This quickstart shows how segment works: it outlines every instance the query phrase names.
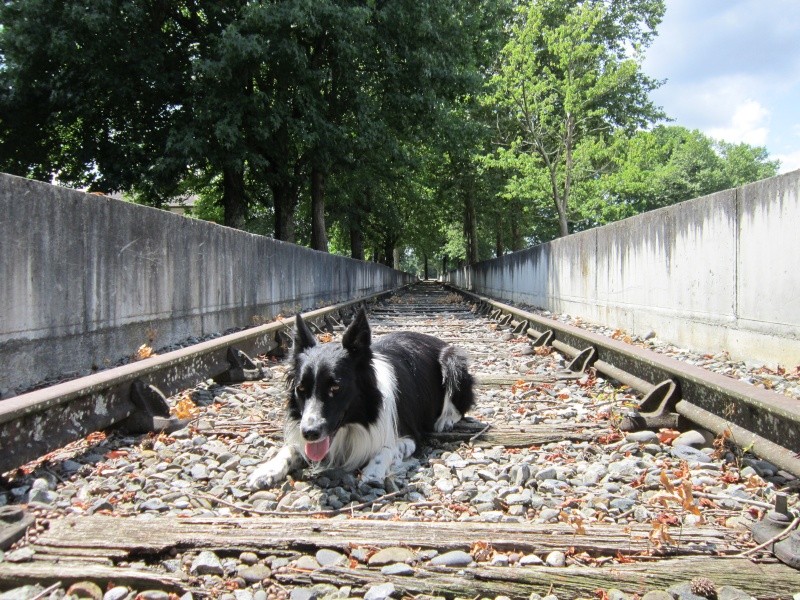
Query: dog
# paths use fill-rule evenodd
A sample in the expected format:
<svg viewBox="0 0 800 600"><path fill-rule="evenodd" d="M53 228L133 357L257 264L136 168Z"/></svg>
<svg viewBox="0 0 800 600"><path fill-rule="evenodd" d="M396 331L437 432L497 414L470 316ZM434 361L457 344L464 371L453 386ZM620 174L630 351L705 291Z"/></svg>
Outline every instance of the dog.
<svg viewBox="0 0 800 600"><path fill-rule="evenodd" d="M287 377L288 396L283 446L274 458L256 468L249 478L250 489L268 488L285 479L289 473L308 463L325 468L341 468L350 472L363 467L359 478L364 482L382 484L394 463L410 457L427 434L450 430L474 404L473 378L469 372L466 352L433 336L414 332L396 332L379 337L374 342L365 311L361 309L343 334L340 345L333 343L319 344L301 316L297 314L292 363Z"/></svg>

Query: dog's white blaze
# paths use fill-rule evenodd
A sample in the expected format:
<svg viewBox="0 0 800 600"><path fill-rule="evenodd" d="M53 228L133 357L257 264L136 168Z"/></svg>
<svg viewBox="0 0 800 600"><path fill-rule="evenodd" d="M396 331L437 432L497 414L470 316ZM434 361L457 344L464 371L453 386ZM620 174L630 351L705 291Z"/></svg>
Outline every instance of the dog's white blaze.
<svg viewBox="0 0 800 600"><path fill-rule="evenodd" d="M393 451L397 444L397 415L396 392L397 386L395 373L390 361L378 354L374 354L372 364L376 378L378 389L382 397L382 406L376 422L367 427L360 424L352 424L342 427L334 437L330 452L331 464L348 470L352 470L362 466L379 454L384 447L390 447Z"/></svg>

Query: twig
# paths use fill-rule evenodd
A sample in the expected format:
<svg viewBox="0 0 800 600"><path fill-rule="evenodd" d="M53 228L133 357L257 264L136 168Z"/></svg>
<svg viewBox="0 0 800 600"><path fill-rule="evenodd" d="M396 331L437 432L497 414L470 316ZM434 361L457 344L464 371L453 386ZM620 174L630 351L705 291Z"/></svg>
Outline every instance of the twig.
<svg viewBox="0 0 800 600"><path fill-rule="evenodd" d="M731 496L716 494L711 494L703 492L693 492L693 496L715 500L732 500L742 504L750 505L766 509L773 509L774 505L764 502Z"/></svg>
<svg viewBox="0 0 800 600"><path fill-rule="evenodd" d="M800 523L800 517L797 517L782 531L770 539L757 546L744 551L737 555L737 557L746 557L753 553L763 549L780 540L789 535Z"/></svg>
<svg viewBox="0 0 800 600"><path fill-rule="evenodd" d="M473 443L475 441L493 426L489 424L480 431L469 439L469 443Z"/></svg>
<svg viewBox="0 0 800 600"><path fill-rule="evenodd" d="M412 484L400 490L382 495L372 500L366 501L359 504L346 506L338 509L315 511L289 511L261 510L250 507L232 503L207 493L191 494L191 496L199 496L236 509L240 511L265 516L294 516L317 517L330 517L339 515L362 509L376 504L385 502L393 498L406 493L417 487L416 484Z"/></svg>
<svg viewBox="0 0 800 600"><path fill-rule="evenodd" d="M62 586L62 582L58 581L47 588L35 596L30 599L33 600L41 600L49 594Z"/></svg>

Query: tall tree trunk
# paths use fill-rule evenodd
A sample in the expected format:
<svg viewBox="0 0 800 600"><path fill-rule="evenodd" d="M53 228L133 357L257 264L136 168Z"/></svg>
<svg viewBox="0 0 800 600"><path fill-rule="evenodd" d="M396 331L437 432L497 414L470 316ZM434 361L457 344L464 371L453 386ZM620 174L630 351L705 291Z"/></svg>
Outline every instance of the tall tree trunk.
<svg viewBox="0 0 800 600"><path fill-rule="evenodd" d="M468 264L474 264L478 262L478 245L477 222L473 190L471 184L468 184L464 198L464 206L465 210L464 217L464 229L466 249L466 258Z"/></svg>
<svg viewBox="0 0 800 600"><path fill-rule="evenodd" d="M443 275L447 274L448 270L448 257L445 253L442 258L442 275ZM426 273L427 275L427 271L426 269Z"/></svg>
<svg viewBox="0 0 800 600"><path fill-rule="evenodd" d="M569 235L568 211L572 177L574 168L573 161L574 119L571 114L567 114L566 121L564 146L565 150L565 167L563 193L555 196L559 220L560 237Z"/></svg>
<svg viewBox="0 0 800 600"><path fill-rule="evenodd" d="M402 249L396 245L393 249L392 256L393 268L399 270L402 256Z"/></svg>
<svg viewBox="0 0 800 600"><path fill-rule="evenodd" d="M427 280L429 279L429 266L427 253L423 255L424 273L424 279Z"/></svg>
<svg viewBox="0 0 800 600"><path fill-rule="evenodd" d="M496 225L495 252L496 257L502 257L504 253L503 225L502 213L498 217Z"/></svg>
<svg viewBox="0 0 800 600"><path fill-rule="evenodd" d="M365 190L362 196L357 194L349 216L349 222L351 253L351 257L364 261L364 227L365 217L370 211L372 197L370 190Z"/></svg>
<svg viewBox="0 0 800 600"><path fill-rule="evenodd" d="M247 205L245 193L244 176L244 171L242 163L235 165L227 165L223 167L223 195L222 200L224 215L224 225L235 228L240 229L244 227L247 214Z"/></svg>
<svg viewBox="0 0 800 600"><path fill-rule="evenodd" d="M521 207L518 201L514 200L511 205L512 213L510 221L511 235L511 251L516 252L523 248L523 242L521 232L519 225L522 217L521 212Z"/></svg>
<svg viewBox="0 0 800 600"><path fill-rule="evenodd" d="M557 212L559 229L559 236L562 237L569 234L568 227L566 204L566 198L561 194L557 178L556 168L553 164L549 170L552 195Z"/></svg>
<svg viewBox="0 0 800 600"><path fill-rule="evenodd" d="M315 166L311 171L311 192L312 224L311 247L316 250L328 252L328 242L325 225L325 207L324 198L325 174L320 168Z"/></svg>
<svg viewBox="0 0 800 600"><path fill-rule="evenodd" d="M350 234L351 256L353 259L364 260L364 238L360 223L353 223L351 220L350 227Z"/></svg>
<svg viewBox="0 0 800 600"><path fill-rule="evenodd" d="M285 183L272 185L271 189L273 194L274 206L274 235L275 239L295 243L295 229L294 216L298 201L298 191L296 185Z"/></svg>

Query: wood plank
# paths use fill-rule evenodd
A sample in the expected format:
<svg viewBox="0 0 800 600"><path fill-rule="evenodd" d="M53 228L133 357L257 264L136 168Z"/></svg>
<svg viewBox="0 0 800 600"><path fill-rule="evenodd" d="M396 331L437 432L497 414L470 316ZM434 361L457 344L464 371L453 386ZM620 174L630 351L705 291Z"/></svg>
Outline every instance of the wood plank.
<svg viewBox="0 0 800 600"><path fill-rule="evenodd" d="M160 589L179 592L185 590L186 582L178 577L144 569L113 567L90 562L76 561L44 562L37 561L24 563L0 563L0 589L7 589L19 586L37 584L51 585L59 581L66 587L76 582L89 580L101 584L112 582L116 585L124 585L138 590L153 589Z"/></svg>
<svg viewBox="0 0 800 600"><path fill-rule="evenodd" d="M449 597L494 597L500 595L516 598L526 598L533 592L543 595L551 593L561 598L582 597L595 597L595 590L616 588L628 594L643 594L652 589L665 589L672 585L687 582L698 576L708 577L719 586L727 585L736 587L760 599L790 598L800 587L800 572L780 563L755 563L743 558L705 557L692 557L600 567L569 566L565 568L539 567L478 567L460 570L417 568L413 577L385 576L375 569L332 567L311 572L288 572L276 574L275 578L283 584L307 585L321 583L328 583L339 586L350 585L364 590L376 584L391 581L399 593L406 595L428 594Z"/></svg>
<svg viewBox="0 0 800 600"><path fill-rule="evenodd" d="M578 441L592 441L602 432L608 432L608 427L586 424L579 425L569 424L550 424L528 425L521 427L510 427L506 426L486 428L487 424L471 419L458 423L453 431L433 434L429 438L444 443L463 441L473 441L476 446L493 446L500 445L513 448L520 448L557 442L565 440ZM483 431L475 440L471 439Z"/></svg>
<svg viewBox="0 0 800 600"><path fill-rule="evenodd" d="M150 520L93 515L52 521L50 528L37 540L37 547L46 548L49 553L69 556L71 552L95 548L104 553L110 549L121 550L132 556L160 555L171 550L206 549L228 553L246 551L263 551L268 548L305 551L309 548L334 548L347 551L353 546L385 547L402 545L417 548L432 548L444 551L459 549L468 551L476 541L489 541L496 550L539 554L570 548L596 556L615 556L618 552L629 554L657 551L649 538L652 528L648 525L619 526L611 524L590 524L585 527L585 534L578 535L568 524L457 522L416 522L339 519L255 517L249 518L191 518L161 517ZM684 527L670 532L676 543L661 549L666 555L730 554L737 551L736 532L709 527Z"/></svg>

